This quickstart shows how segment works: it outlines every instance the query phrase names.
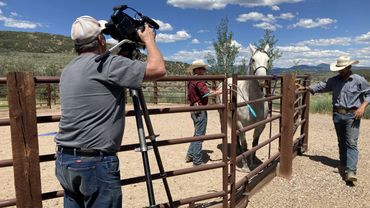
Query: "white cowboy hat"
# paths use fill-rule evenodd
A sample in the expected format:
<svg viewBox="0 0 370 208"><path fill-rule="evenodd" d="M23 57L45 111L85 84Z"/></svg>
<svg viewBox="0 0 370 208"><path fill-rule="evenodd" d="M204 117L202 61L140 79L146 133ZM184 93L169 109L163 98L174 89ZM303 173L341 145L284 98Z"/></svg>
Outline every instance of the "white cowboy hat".
<svg viewBox="0 0 370 208"><path fill-rule="evenodd" d="M196 60L194 61L193 61L191 65L187 68L187 71L192 73L194 69L199 68L205 68L206 70L208 69L208 65L203 62L205 61L201 60Z"/></svg>
<svg viewBox="0 0 370 208"><path fill-rule="evenodd" d="M340 56L337 60L337 62L335 63L330 64L330 70L333 71L338 71L342 70L348 66L356 64L360 63L359 62L358 60L350 60L350 57L346 56Z"/></svg>

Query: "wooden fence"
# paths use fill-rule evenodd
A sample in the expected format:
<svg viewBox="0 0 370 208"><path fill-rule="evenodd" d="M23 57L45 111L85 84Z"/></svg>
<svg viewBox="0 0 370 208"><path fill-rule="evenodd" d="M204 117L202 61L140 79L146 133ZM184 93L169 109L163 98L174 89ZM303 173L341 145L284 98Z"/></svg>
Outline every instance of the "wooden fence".
<svg viewBox="0 0 370 208"><path fill-rule="evenodd" d="M195 167L165 171L168 178L207 170L222 169L222 189L211 193L180 199L175 199L174 203L176 206L187 205L194 207L196 202L200 202L205 200L222 198L213 205L216 207L246 207L251 196L268 181L277 175L288 179L292 178L292 161L295 154L306 151L308 147L308 128L309 94L305 92L296 92L295 87L296 80L304 80L307 84L310 77L287 74L283 76L233 76L234 85L239 80L263 79L270 83L268 90L269 94L264 98L257 100L252 100L242 103L236 103L236 90L231 90L227 84L227 76L176 76L163 78L157 82L184 82L192 80L208 80L222 83L223 88L222 103L205 106L153 108L149 109L150 115L163 114L171 114L201 110L217 110L222 112L221 129L219 133L195 137L176 138L158 141L158 146L176 145L196 141L201 141L221 139L222 143L222 161ZM35 84L44 83L59 83L59 77L33 77L31 73L13 72L8 74L6 79L0 79L0 84L8 84L9 119L0 119L0 126L10 125L12 149L13 154L12 159L0 160L0 168L13 166L16 198L1 200L0 207L14 206L21 207L42 207L42 201L63 196L63 190L58 190L42 193L41 189L42 179L40 175L40 162L53 161L55 154L39 155L38 142L37 123L58 122L61 116L36 116ZM276 105L266 119L241 129L236 129L236 109L248 103L256 103L259 102L267 102ZM256 126L270 124L270 135L264 140L247 151L237 155L236 148L236 138L239 133L253 130ZM263 149L268 150L268 154L260 164L247 174L236 172L237 163L247 156ZM131 178L123 178L120 183L124 186L145 181L145 175ZM231 126L231 135L229 140L227 130L228 126L227 115L228 111L232 111L233 119ZM141 144L122 145L120 151L132 151ZM271 125L275 121L279 122L276 132L272 132ZM161 179L160 173L152 174L152 180ZM134 111L127 111L125 116L134 116ZM169 207L169 203L163 203L160 207ZM231 143L231 149L228 153L228 142ZM272 148L273 143L277 144L277 148Z"/></svg>

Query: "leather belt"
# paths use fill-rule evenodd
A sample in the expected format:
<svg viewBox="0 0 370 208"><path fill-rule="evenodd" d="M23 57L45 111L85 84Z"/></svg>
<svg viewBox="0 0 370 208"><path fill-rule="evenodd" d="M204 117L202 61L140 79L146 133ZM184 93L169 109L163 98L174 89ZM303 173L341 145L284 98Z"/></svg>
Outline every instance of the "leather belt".
<svg viewBox="0 0 370 208"><path fill-rule="evenodd" d="M334 106L333 111L334 112L336 112L340 114L354 113L357 109L358 108L348 108L350 109L342 108L335 108Z"/></svg>
<svg viewBox="0 0 370 208"><path fill-rule="evenodd" d="M77 148L62 146L57 146L57 151L62 153L67 154L79 156L88 157L105 156L113 156L117 154L115 153L109 153L97 150L91 149L85 149Z"/></svg>

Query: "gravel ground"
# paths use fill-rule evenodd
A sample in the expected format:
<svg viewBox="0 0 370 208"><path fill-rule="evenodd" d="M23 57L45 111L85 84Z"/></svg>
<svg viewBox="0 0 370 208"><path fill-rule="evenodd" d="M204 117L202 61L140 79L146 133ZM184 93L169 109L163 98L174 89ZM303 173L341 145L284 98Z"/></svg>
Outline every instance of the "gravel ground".
<svg viewBox="0 0 370 208"><path fill-rule="evenodd" d="M338 156L338 150L335 131L330 115L325 115L311 114L309 126L309 149L304 155L295 157L293 164L293 176L291 181L280 177L276 177L256 194L251 197L248 207L252 208L269 207L297 207L301 208L336 207L352 207L361 208L370 207L370 129L370 120L362 120L359 141L359 153L360 151L358 166L358 181L353 186L343 181L338 171L337 167L339 163Z"/></svg>
<svg viewBox="0 0 370 208"><path fill-rule="evenodd" d="M370 120L362 120L359 145L360 155L358 169L358 183L352 187L347 185L341 178L337 170L338 160L338 150L335 132L330 115L310 114L309 151L302 156L295 157L293 164L293 176L291 180L276 177L250 198L249 207L256 208L275 207L279 208L292 207L353 207L357 208L370 207L370 127ZM221 176L221 170L213 170L199 173L168 178L172 195L175 200L218 191L222 189ZM152 116L151 119L156 133L161 135L157 140L193 136L193 126L189 113L179 113L166 115ZM161 157L166 171L190 167L192 163L185 163L184 158L189 144L180 144L160 148ZM141 183L122 187L124 207L131 208L143 207L148 205L145 183ZM139 153L131 151L119 153L121 169L121 178L143 175L142 159ZM0 200L15 198L12 168L0 168ZM41 163L42 188L44 192L62 189L54 176L54 162ZM203 143L204 161L208 164L220 162L222 154L219 148L220 140L212 140ZM10 131L8 127L0 127L0 159L11 159ZM137 132L133 118L127 118L126 123L125 134L123 144L137 143ZM39 136L39 142L40 154L53 153L55 148L52 136ZM207 134L218 133L220 129L217 111L210 111ZM167 198L160 180L155 180L154 185L157 202L166 202ZM48 124L38 124L38 134L58 131L58 123L50 123ZM49 208L62 207L62 198L43 201L43 207ZM158 172L151 152L150 159L153 173ZM259 155L260 159L267 159L263 155ZM59 113L57 108L52 113ZM264 138L268 135L265 129ZM47 115L51 112L43 112ZM242 174L237 171L238 176Z"/></svg>

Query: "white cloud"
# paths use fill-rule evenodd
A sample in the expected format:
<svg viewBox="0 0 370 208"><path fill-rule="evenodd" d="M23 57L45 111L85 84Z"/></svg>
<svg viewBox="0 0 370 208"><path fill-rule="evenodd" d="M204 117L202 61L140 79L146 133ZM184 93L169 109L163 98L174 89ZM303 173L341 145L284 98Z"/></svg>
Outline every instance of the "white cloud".
<svg viewBox="0 0 370 208"><path fill-rule="evenodd" d="M199 40L195 38L196 39L194 39L190 42L193 44L199 44L201 42Z"/></svg>
<svg viewBox="0 0 370 208"><path fill-rule="evenodd" d="M185 30L181 30L181 31L176 32L176 34L169 34L159 33L156 37L157 42L161 42L166 43L174 42L182 40L186 40L192 37L191 36L191 35L186 32Z"/></svg>
<svg viewBox="0 0 370 208"><path fill-rule="evenodd" d="M361 35L356 37L355 40L362 43L370 43L370 32L369 32L365 34L363 34Z"/></svg>
<svg viewBox="0 0 370 208"><path fill-rule="evenodd" d="M166 57L166 60L179 61L189 63L197 59L207 59L205 58L208 53L212 53L212 50L194 50L190 51L182 50L178 52L169 57Z"/></svg>
<svg viewBox="0 0 370 208"><path fill-rule="evenodd" d="M297 3L302 1L304 0L252 0L248 1L244 0L235 0L231 1L227 0L167 0L167 4L169 4L175 7L184 8L205 9L209 10L218 9L222 9L226 7L228 5L238 5L246 7L257 7L262 6L273 7L283 3Z"/></svg>
<svg viewBox="0 0 370 208"><path fill-rule="evenodd" d="M262 29L275 31L278 28L282 28L282 26L277 24L266 22L261 22L263 23L254 24L253 26L257 28L261 28Z"/></svg>
<svg viewBox="0 0 370 208"><path fill-rule="evenodd" d="M294 15L293 14L288 12L289 13L284 13L280 14L277 18L286 20L291 19L292 19L296 16Z"/></svg>
<svg viewBox="0 0 370 208"><path fill-rule="evenodd" d="M197 31L197 33L207 33L211 31L207 30L202 29L202 30Z"/></svg>
<svg viewBox="0 0 370 208"><path fill-rule="evenodd" d="M12 18L5 17L1 15L0 16L0 21L4 22L4 26L7 27L17 28L26 29L34 29L38 27L41 27L42 25L38 23L34 23L29 21L23 20L19 20Z"/></svg>
<svg viewBox="0 0 370 208"><path fill-rule="evenodd" d="M309 47L305 46L278 46L280 47L276 47L282 52L294 52L298 53L303 52L311 51L311 49Z"/></svg>
<svg viewBox="0 0 370 208"><path fill-rule="evenodd" d="M264 18L265 20L265 15L261 13L257 12L249 12L251 13L241 14L240 14L236 20L240 22L245 22L249 20L256 21L263 21Z"/></svg>
<svg viewBox="0 0 370 208"><path fill-rule="evenodd" d="M290 26L290 27L294 28L296 27L300 27L308 29L313 28L320 27L324 28L328 26L337 22L337 20L328 18L316 18L315 20L311 19L300 19L297 23Z"/></svg>
<svg viewBox="0 0 370 208"><path fill-rule="evenodd" d="M257 12L249 12L251 13L247 13L239 15L236 20L240 22L253 21L260 21L262 22L253 25L254 27L259 28L272 30L274 31L279 28L282 28L282 26L276 23L277 19L281 19L288 20L294 18L294 15L291 13L283 13L278 16L275 16L271 14L264 15L264 14Z"/></svg>
<svg viewBox="0 0 370 208"><path fill-rule="evenodd" d="M298 42L297 45L303 45L320 46L330 46L337 45L346 46L351 44L351 38L347 37L336 37L338 38L320 39L314 39Z"/></svg>
<svg viewBox="0 0 370 208"><path fill-rule="evenodd" d="M231 43L232 46L234 46L238 48L242 48L242 44L241 44L235 40L232 40Z"/></svg>
<svg viewBox="0 0 370 208"><path fill-rule="evenodd" d="M172 31L173 29L173 27L168 23L166 23L160 20L154 19L154 20L159 26L159 31Z"/></svg>
<svg viewBox="0 0 370 208"><path fill-rule="evenodd" d="M38 27L42 27L42 24L25 20L20 20L13 17L20 17L20 15L15 12L11 12L10 15L10 17L5 16L1 9L0 11L0 22L3 22L4 26L7 27L25 29L34 29ZM0 2L0 7L6 6L7 5L5 2L1 1Z"/></svg>
<svg viewBox="0 0 370 208"><path fill-rule="evenodd" d="M10 13L11 17L18 17L19 16L16 12L12 12Z"/></svg>
<svg viewBox="0 0 370 208"><path fill-rule="evenodd" d="M271 9L274 11L279 11L280 9L278 6L274 5L270 7L272 8Z"/></svg>

